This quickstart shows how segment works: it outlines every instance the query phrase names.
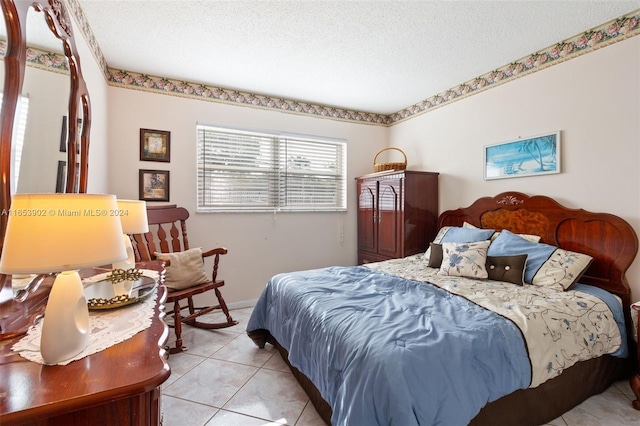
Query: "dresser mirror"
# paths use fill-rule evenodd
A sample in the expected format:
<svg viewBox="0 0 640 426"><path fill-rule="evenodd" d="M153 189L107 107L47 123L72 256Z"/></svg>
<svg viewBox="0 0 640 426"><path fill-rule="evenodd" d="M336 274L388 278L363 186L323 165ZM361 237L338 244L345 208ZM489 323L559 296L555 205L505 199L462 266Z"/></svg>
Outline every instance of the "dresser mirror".
<svg viewBox="0 0 640 426"><path fill-rule="evenodd" d="M70 16L64 3L60 0L37 1L27 0L0 0L4 19L1 24L5 43L3 66L3 92L0 116L0 222L0 253L2 249L13 192L23 192L87 192L89 139L91 120L89 95L82 73ZM25 332L44 307L48 293L47 286L34 286L21 292L18 300L15 295L10 276L0 275L0 339L9 338ZM22 148L16 150L20 127L21 101L24 94L28 97L29 103ZM65 66L65 72L54 71L58 62ZM62 125L65 116L66 126Z"/></svg>
<svg viewBox="0 0 640 426"><path fill-rule="evenodd" d="M68 104L70 89L70 81L67 60L63 53L62 42L49 30L44 13L31 8L27 12L26 26L27 64L14 124L16 128L12 142L12 193L43 193L64 192L66 180L66 159L68 136ZM58 169L65 174L59 177Z"/></svg>

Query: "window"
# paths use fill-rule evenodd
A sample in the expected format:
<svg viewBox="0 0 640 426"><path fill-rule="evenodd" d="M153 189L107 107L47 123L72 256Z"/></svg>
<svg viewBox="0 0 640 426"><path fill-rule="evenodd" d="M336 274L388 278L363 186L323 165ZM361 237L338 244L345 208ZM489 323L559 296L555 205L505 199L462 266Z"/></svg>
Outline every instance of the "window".
<svg viewBox="0 0 640 426"><path fill-rule="evenodd" d="M197 125L198 156L197 210L202 212L219 211L337 211L346 209L346 141L295 135L247 131Z"/></svg>
<svg viewBox="0 0 640 426"><path fill-rule="evenodd" d="M11 163L12 171L11 190L13 194L17 193L22 154L25 136L29 102L29 97L26 95L21 95L16 106L16 120L14 124L11 149ZM4 95L0 92L0 104Z"/></svg>

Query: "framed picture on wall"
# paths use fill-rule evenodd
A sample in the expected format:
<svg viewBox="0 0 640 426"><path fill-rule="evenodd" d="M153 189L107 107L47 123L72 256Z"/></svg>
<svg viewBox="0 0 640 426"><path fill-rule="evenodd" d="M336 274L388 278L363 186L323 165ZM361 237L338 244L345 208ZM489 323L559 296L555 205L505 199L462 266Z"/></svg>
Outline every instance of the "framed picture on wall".
<svg viewBox="0 0 640 426"><path fill-rule="evenodd" d="M66 115L62 117L61 133L60 142L60 152L66 152L67 150L67 117Z"/></svg>
<svg viewBox="0 0 640 426"><path fill-rule="evenodd" d="M140 129L140 161L147 161L170 162L170 131L165 131L146 129Z"/></svg>
<svg viewBox="0 0 640 426"><path fill-rule="evenodd" d="M56 188L55 192L58 193L62 193L65 191L66 177L66 161L58 161L57 175L56 184Z"/></svg>
<svg viewBox="0 0 640 426"><path fill-rule="evenodd" d="M487 146L484 147L484 179L486 180L560 173L560 161L561 157L560 142L560 131L545 134Z"/></svg>
<svg viewBox="0 0 640 426"><path fill-rule="evenodd" d="M60 142L60 146L59 148L60 152L67 152L68 138L68 118L66 115L62 117L61 133ZM82 130L82 119L78 119L78 134L81 134ZM80 151L80 142L78 139L76 151L79 155Z"/></svg>
<svg viewBox="0 0 640 426"><path fill-rule="evenodd" d="M67 174L66 165L66 161L58 161L57 175L56 184L56 188L55 193L64 193L66 189L66 180ZM76 164L76 179L75 192L78 192L79 185L79 181L80 169L79 164Z"/></svg>
<svg viewBox="0 0 640 426"><path fill-rule="evenodd" d="M169 181L169 171L157 170L141 170L139 172L139 199L145 201L169 201L169 190L170 186Z"/></svg>

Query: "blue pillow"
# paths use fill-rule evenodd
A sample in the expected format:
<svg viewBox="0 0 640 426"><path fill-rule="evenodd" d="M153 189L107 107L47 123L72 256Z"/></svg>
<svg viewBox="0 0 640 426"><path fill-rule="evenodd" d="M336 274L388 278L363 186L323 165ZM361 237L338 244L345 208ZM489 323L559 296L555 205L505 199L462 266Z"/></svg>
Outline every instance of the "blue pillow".
<svg viewBox="0 0 640 426"><path fill-rule="evenodd" d="M524 282L531 284L535 275L556 249L557 247L542 243L533 243L507 230L503 230L489 246L487 256L510 256L524 254L528 255L525 268Z"/></svg>
<svg viewBox="0 0 640 426"><path fill-rule="evenodd" d="M440 243L449 242L456 243L477 242L489 240L495 231L492 229L477 229L458 227L451 227L443 237Z"/></svg>

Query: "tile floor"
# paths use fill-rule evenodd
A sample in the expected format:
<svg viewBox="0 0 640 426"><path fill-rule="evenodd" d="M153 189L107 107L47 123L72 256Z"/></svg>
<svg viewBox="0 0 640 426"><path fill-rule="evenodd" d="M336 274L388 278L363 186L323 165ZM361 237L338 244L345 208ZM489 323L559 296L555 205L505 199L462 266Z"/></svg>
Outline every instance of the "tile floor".
<svg viewBox="0 0 640 426"><path fill-rule="evenodd" d="M172 374L163 386L161 404L165 426L256 426L279 425L302 426L324 426L324 423L276 350L269 345L263 350L258 349L246 335L245 328L251 312L250 308L231 311L233 318L241 321L237 326L217 331L200 330L185 326L182 338L189 351L173 355L169 358ZM620 382L613 385L605 392L589 399L579 406L550 423L551 426L640 425L640 412L633 409L630 402L633 395L627 382ZM172 337L170 328L170 342Z"/></svg>

